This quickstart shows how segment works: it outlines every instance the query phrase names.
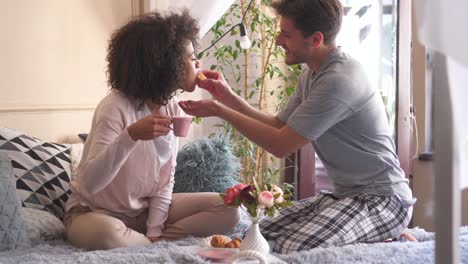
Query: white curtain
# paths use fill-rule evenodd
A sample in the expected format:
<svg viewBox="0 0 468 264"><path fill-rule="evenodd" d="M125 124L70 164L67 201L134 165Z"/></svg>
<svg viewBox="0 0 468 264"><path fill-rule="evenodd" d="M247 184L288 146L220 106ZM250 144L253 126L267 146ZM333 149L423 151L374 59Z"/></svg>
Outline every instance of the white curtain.
<svg viewBox="0 0 468 264"><path fill-rule="evenodd" d="M186 8L190 11L191 15L199 20L200 30L199 37L202 38L210 29L223 14L227 11L234 1L235 0L146 0L145 5L145 12L157 10L161 12L168 11L174 11L182 8Z"/></svg>

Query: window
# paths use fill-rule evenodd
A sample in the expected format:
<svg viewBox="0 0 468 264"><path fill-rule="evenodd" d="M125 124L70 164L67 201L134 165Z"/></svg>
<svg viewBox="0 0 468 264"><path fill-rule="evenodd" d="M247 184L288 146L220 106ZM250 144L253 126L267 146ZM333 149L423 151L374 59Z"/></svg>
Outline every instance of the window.
<svg viewBox="0 0 468 264"><path fill-rule="evenodd" d="M379 90L386 108L389 125L396 144L401 166L410 179L411 167L411 146L412 142L410 128L411 83L410 68L411 46L411 2L395 0L341 0L344 8L343 26L337 38L337 45L361 62L367 72L371 84ZM295 184L297 188L296 198L301 199L312 196L322 189L332 190L330 182L325 169L315 153L311 144L306 144L285 163L295 168L286 170L286 178ZM315 158L315 162L311 162Z"/></svg>
<svg viewBox="0 0 468 264"><path fill-rule="evenodd" d="M391 131L394 138L396 134L396 95L397 87L396 68L397 18L397 0L342 0L344 11L343 26L337 38L337 44L344 50L359 61L364 67L367 73L372 86L380 90L381 95L385 105Z"/></svg>

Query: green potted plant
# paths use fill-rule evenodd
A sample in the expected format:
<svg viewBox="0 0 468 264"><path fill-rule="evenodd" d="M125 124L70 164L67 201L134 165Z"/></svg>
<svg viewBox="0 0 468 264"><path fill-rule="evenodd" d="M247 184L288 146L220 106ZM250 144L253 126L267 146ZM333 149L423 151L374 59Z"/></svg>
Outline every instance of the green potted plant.
<svg viewBox="0 0 468 264"><path fill-rule="evenodd" d="M217 43L210 49L198 55L199 59L213 56L217 62L210 66L210 70L221 71L234 91L260 110L274 113L283 105L295 90L300 69L298 65L288 66L283 63L284 53L281 48L276 46L275 42L279 29L279 18L269 11L270 0L239 0L234 3L227 12L210 30L213 36L212 44L231 29L223 44ZM251 184L254 180L260 184L264 183L278 183L281 168L279 160L270 155L239 133L229 124L229 123L223 122L215 125L222 128L229 136L235 155L239 157L243 166L242 183ZM248 35L252 43L250 49L242 49L238 37L239 33L237 25L241 20L246 27Z"/></svg>

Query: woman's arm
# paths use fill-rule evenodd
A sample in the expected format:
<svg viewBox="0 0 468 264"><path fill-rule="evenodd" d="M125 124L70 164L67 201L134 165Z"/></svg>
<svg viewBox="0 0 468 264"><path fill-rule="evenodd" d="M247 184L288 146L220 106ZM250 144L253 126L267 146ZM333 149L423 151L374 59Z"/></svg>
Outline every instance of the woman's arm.
<svg viewBox="0 0 468 264"><path fill-rule="evenodd" d="M107 103L97 109L97 113L93 122L93 128L87 143L89 147L84 164L80 168L78 172L83 177L85 190L93 194L103 189L110 184L126 161L132 151L138 143L138 140L151 140L169 132L170 118L166 117L150 115L143 118L126 127L125 124L131 122L127 116L129 115L128 110L110 105L115 102L111 100L111 104ZM138 169L137 163L134 170Z"/></svg>
<svg viewBox="0 0 468 264"><path fill-rule="evenodd" d="M113 180L138 142L132 140L126 128L118 127L123 125L111 120L99 120L96 125L92 133L88 139L89 148L85 162L80 168L77 174L82 175L85 190L91 194L94 194L103 189Z"/></svg>
<svg viewBox="0 0 468 264"><path fill-rule="evenodd" d="M156 194L149 199L149 203L147 225L147 232L146 236L153 241L153 239L157 241L162 234L164 227L164 223L167 219L170 206L172 199L172 192L174 184L173 178L174 177L170 176L170 181L163 182L162 187L158 190Z"/></svg>

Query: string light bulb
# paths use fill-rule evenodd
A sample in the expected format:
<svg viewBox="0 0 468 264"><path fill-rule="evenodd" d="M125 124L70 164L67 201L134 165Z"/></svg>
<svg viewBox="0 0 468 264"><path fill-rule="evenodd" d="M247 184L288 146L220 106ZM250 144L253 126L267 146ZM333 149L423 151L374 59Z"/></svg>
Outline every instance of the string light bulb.
<svg viewBox="0 0 468 264"><path fill-rule="evenodd" d="M250 48L251 44L251 42L247 35L245 27L243 23L248 10L249 10L253 0L250 0L250 1L243 15L240 23L233 26L227 31L219 37L216 41L212 42L210 46L206 48L202 51L198 53L197 58L200 59L203 57L204 52L205 52L212 47L217 43L225 36L230 32L236 27L239 26L240 28L240 35L241 37L239 41L240 41L240 45L242 49L246 49Z"/></svg>
<svg viewBox="0 0 468 264"><path fill-rule="evenodd" d="M251 42L247 35L247 33L245 27L243 23L241 23L239 24L240 30L240 36L241 36L240 40L240 44L241 48L246 49L250 48L251 44Z"/></svg>

